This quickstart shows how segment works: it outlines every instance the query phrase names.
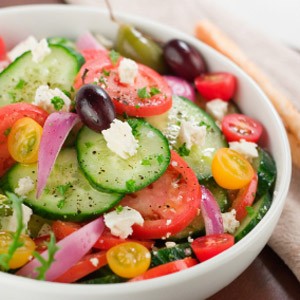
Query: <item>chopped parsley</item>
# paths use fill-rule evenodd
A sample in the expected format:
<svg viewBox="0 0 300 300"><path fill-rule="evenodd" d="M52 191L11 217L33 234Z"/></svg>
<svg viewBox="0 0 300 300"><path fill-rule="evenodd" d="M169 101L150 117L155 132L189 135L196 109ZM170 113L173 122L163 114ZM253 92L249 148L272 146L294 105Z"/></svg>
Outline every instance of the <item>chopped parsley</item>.
<svg viewBox="0 0 300 300"><path fill-rule="evenodd" d="M11 130L11 128L7 128L4 132L4 135L7 136L8 136Z"/></svg>
<svg viewBox="0 0 300 300"><path fill-rule="evenodd" d="M109 52L109 56L112 63L114 65L117 63L119 58L120 58L120 54L114 50L112 50Z"/></svg>
<svg viewBox="0 0 300 300"><path fill-rule="evenodd" d="M51 102L53 105L56 111L60 111L63 107L65 103L63 99L62 98L58 96L54 96L51 100Z"/></svg>
<svg viewBox="0 0 300 300"><path fill-rule="evenodd" d="M253 207L251 206L246 206L246 210L249 216L249 217L253 217L255 215L255 211Z"/></svg>
<svg viewBox="0 0 300 300"><path fill-rule="evenodd" d="M147 89L148 88L144 87L140 89L138 89L137 94L138 92L138 97L142 99L146 99L151 97L149 93L148 94Z"/></svg>
<svg viewBox="0 0 300 300"><path fill-rule="evenodd" d="M141 163L141 165L146 166L151 166L152 162L151 164L151 158L144 158Z"/></svg>
<svg viewBox="0 0 300 300"><path fill-rule="evenodd" d="M185 143L179 147L178 150L178 154L181 156L189 156L190 152L190 150L186 148L186 143Z"/></svg>
<svg viewBox="0 0 300 300"><path fill-rule="evenodd" d="M15 89L22 89L26 83L23 79L20 79L16 86L15 85Z"/></svg>
<svg viewBox="0 0 300 300"><path fill-rule="evenodd" d="M164 158L163 154L161 154L157 156L157 160L159 165L160 165L164 162Z"/></svg>
<svg viewBox="0 0 300 300"><path fill-rule="evenodd" d="M64 206L66 202L65 199L61 199L57 204L57 207L60 209L62 209Z"/></svg>
<svg viewBox="0 0 300 300"><path fill-rule="evenodd" d="M150 89L150 93L151 97L155 95L162 93L161 92L158 88L154 87L151 87Z"/></svg>
<svg viewBox="0 0 300 300"><path fill-rule="evenodd" d="M136 184L135 180L131 179L127 181L126 182L126 187L129 191L130 192L134 192L135 190L135 182Z"/></svg>
<svg viewBox="0 0 300 300"><path fill-rule="evenodd" d="M123 210L123 206L119 205L115 208L115 209L118 214L122 212Z"/></svg>
<svg viewBox="0 0 300 300"><path fill-rule="evenodd" d="M110 74L112 72L105 69L102 70L102 71L104 75L105 76L109 76Z"/></svg>
<svg viewBox="0 0 300 300"><path fill-rule="evenodd" d="M62 91L67 97L71 98L71 92L70 92L66 90L62 90Z"/></svg>
<svg viewBox="0 0 300 300"><path fill-rule="evenodd" d="M68 191L71 186L71 183L68 183L64 185L60 185L56 187L56 188L58 192L61 196L65 197L66 192Z"/></svg>
<svg viewBox="0 0 300 300"><path fill-rule="evenodd" d="M141 108L140 107L140 105L135 105L134 107L137 109Z"/></svg>

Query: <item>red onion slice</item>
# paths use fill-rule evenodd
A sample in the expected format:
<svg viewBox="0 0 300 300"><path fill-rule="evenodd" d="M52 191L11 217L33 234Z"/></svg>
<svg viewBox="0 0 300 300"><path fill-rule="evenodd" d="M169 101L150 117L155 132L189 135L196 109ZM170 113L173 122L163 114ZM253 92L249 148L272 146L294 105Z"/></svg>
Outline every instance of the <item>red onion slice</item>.
<svg viewBox="0 0 300 300"><path fill-rule="evenodd" d="M193 102L195 102L196 98L195 90L194 89L192 85L187 81L181 78L173 76L164 76L164 77L172 91L173 94L175 95L182 96L186 98L187 98Z"/></svg>
<svg viewBox="0 0 300 300"><path fill-rule="evenodd" d="M38 157L38 163L37 186L37 192L36 197L38 198L41 194L46 184L56 159L63 144L72 128L81 120L78 115L74 113L64 112L56 112L49 115L44 125L40 146Z"/></svg>
<svg viewBox="0 0 300 300"><path fill-rule="evenodd" d="M85 33L79 36L76 42L76 46L79 51L85 50L88 49L93 49L106 50L97 40L90 32L85 32Z"/></svg>
<svg viewBox="0 0 300 300"><path fill-rule="evenodd" d="M57 245L59 248L55 255L55 260L47 272L45 277L47 281L53 281L69 269L83 257L92 247L95 243L100 237L104 229L104 224L103 219L104 218L100 217L84 226L57 243ZM40 266L40 262L36 259L33 260L20 269L16 274L22 276L33 278L36 278L38 274L36 268ZM48 255L48 251L46 250L40 255L47 260Z"/></svg>
<svg viewBox="0 0 300 300"><path fill-rule="evenodd" d="M206 235L219 234L224 233L223 221L219 205L218 204L211 192L205 187L201 185L201 187L202 195L200 207L201 205L201 211L204 221L205 225Z"/></svg>

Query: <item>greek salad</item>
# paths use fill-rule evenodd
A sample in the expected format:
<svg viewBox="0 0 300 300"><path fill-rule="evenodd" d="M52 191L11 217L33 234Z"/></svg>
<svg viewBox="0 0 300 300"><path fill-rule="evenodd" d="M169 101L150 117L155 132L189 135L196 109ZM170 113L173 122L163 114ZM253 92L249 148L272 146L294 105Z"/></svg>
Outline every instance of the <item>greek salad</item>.
<svg viewBox="0 0 300 300"><path fill-rule="evenodd" d="M100 35L86 32L74 40L64 37L46 37L40 40L31 35L11 49L6 49L5 40L0 36L0 170L0 271L35 279L64 283L97 284L139 281L170 274L200 264L233 246L247 235L265 215L271 205L273 188L276 177L276 165L269 152L258 144L264 128L260 122L242 113L233 101L238 85L238 78L227 72L210 72L201 53L184 40L174 39L162 44L144 35L131 25L121 23L115 43Z"/></svg>

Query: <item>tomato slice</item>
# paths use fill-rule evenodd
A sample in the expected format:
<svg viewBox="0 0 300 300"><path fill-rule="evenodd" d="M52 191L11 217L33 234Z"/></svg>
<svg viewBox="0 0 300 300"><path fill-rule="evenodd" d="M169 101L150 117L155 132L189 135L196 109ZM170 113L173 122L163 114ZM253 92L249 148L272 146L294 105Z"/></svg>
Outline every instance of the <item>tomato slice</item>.
<svg viewBox="0 0 300 300"><path fill-rule="evenodd" d="M4 41L2 37L0 35L0 60L5 60L7 55L5 42Z"/></svg>
<svg viewBox="0 0 300 300"><path fill-rule="evenodd" d="M68 283L76 282L78 280L99 269L107 264L106 251L102 251L100 252L86 255L78 262L63 274L54 280L55 282Z"/></svg>
<svg viewBox="0 0 300 300"><path fill-rule="evenodd" d="M247 212L246 207L250 206L253 204L255 197L257 189L258 180L258 176L255 172L254 175L252 179L248 185L243 188L239 190L237 196L232 203L231 209L235 209L236 211L236 218L239 222L240 221L246 217L248 213Z"/></svg>
<svg viewBox="0 0 300 300"><path fill-rule="evenodd" d="M234 237L229 234L226 233L222 234L209 235L201 237L200 237L194 240L191 245L192 248L199 261L202 262L207 260L213 257L229 248L233 245L234 245Z"/></svg>
<svg viewBox="0 0 300 300"><path fill-rule="evenodd" d="M143 274L134 278L129 281L132 282L150 279L159 277L177 272L191 267L197 264L198 264L197 260L189 257L179 260L170 262L150 269Z"/></svg>
<svg viewBox="0 0 300 300"><path fill-rule="evenodd" d="M84 57L86 62L91 61L96 59L100 59L104 57L108 58L106 50L98 49L85 49L80 51L83 56Z"/></svg>
<svg viewBox="0 0 300 300"><path fill-rule="evenodd" d="M48 116L47 112L36 106L28 103L14 103L16 104L11 104L0 108L0 176L2 176L5 172L9 168L13 165L14 161L8 151L7 144L8 135L14 123L21 118L26 117L32 118L35 121L42 126Z"/></svg>
<svg viewBox="0 0 300 300"><path fill-rule="evenodd" d="M161 114L170 109L172 105L172 93L170 88L164 78L155 71L144 65L138 63L138 71L139 73L133 85L124 84L119 81L118 68L121 58L114 65L111 61L108 54L103 51L103 56L96 54L97 59L93 60L88 60L82 67L77 77L74 85L76 89L80 88L83 84L95 82L95 80L98 80L98 84L106 90L112 99L117 113L121 114L125 113L130 116L143 117L151 116Z"/></svg>
<svg viewBox="0 0 300 300"><path fill-rule="evenodd" d="M40 253L45 252L43 251L47 250L47 243L51 242L50 241L50 235L48 234L46 235L45 235L38 237L34 238L33 240L36 246L35 251L39 252Z"/></svg>
<svg viewBox="0 0 300 300"><path fill-rule="evenodd" d="M257 142L262 134L263 128L260 122L242 114L229 114L224 117L221 124L222 130L228 142L234 141L238 141L242 139L251 142Z"/></svg>
<svg viewBox="0 0 300 300"><path fill-rule="evenodd" d="M229 73L221 72L216 73L209 73L198 76L195 80L195 85L200 94L207 100L211 100L219 98L225 101L229 101L234 95L236 90L237 82L236 77Z"/></svg>
<svg viewBox="0 0 300 300"><path fill-rule="evenodd" d="M171 162L166 172L156 181L144 189L133 194L128 195L119 203L123 206L128 206L139 211L145 220L143 226L137 225L133 225L133 238L150 239L163 238L179 232L183 229L192 221L199 211L199 203L201 196L201 190L196 176L183 159L175 152L171 150Z"/></svg>
<svg viewBox="0 0 300 300"><path fill-rule="evenodd" d="M81 228L81 224L72 222L66 222L58 220L52 223L52 229L55 236L58 241L63 239L76 231Z"/></svg>

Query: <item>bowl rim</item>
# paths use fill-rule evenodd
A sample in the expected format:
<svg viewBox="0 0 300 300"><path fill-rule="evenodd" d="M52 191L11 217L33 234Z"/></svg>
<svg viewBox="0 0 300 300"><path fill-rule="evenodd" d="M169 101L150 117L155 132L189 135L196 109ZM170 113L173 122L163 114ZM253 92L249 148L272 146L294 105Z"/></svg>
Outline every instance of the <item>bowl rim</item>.
<svg viewBox="0 0 300 300"><path fill-rule="evenodd" d="M280 134L284 149L285 154L282 171L283 175L279 190L274 191L273 200L271 207L265 216L253 230L243 239L237 244L214 258L213 262L209 260L186 270L165 276L144 281L137 282L129 284L123 283L99 285L87 285L44 282L0 272L0 279L4 280L13 288L17 283L20 288L27 289L31 288L36 289L54 288L59 289L61 296L71 294L85 295L88 286L89 295L105 294L124 295L124 293L144 291L150 288L161 288L182 282L182 280L187 281L192 278L202 275L217 268L221 265L229 261L240 252L245 250L255 240L259 237L261 228L269 225L273 218L282 212L283 208L288 191L291 178L291 157L289 144L284 126L277 112L266 96L254 80L233 62L223 55L194 37L181 31L153 20L126 13L121 13L116 11L115 14L119 19L128 20L135 24L141 24L166 31L175 36L184 36L185 40L193 44L200 45L215 57L219 57L244 77L247 81L263 100L268 107L280 129ZM12 14L12 15L29 12L44 10L52 13L56 11L64 12L80 12L86 14L98 12L101 14L108 15L108 11L104 9L93 6L56 4L36 4L32 5L23 5L1 8L0 15Z"/></svg>

